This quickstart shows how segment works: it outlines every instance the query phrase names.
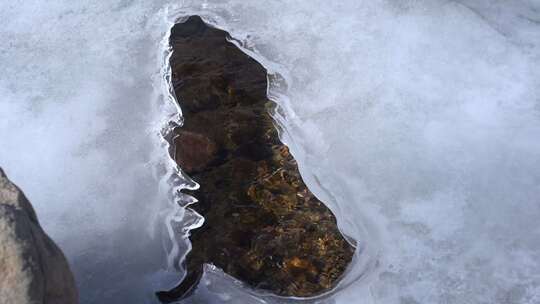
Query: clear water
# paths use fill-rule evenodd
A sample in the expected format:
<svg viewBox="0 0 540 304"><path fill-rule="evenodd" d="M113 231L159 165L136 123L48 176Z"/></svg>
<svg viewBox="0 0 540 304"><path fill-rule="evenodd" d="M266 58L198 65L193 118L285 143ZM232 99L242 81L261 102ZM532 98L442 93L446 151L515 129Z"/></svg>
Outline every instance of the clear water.
<svg viewBox="0 0 540 304"><path fill-rule="evenodd" d="M540 294L540 162L540 4L539 0L493 1L484 0L452 1L295 1L110 1L98 4L92 1L27 1L20 3L0 1L0 165L31 199L46 230L58 241L70 260L80 288L82 303L153 303L152 291L172 285L178 276L165 268L176 265L187 245L180 238L175 249L168 234L197 221L172 204L171 187L182 187L183 178L170 181L175 172L160 134L168 121L178 119L166 87L166 33L176 18L195 13L232 34L238 44L267 67L271 72L269 94L282 108L277 120L285 127L283 138L291 147L307 183L337 214L342 231L359 241L361 252L338 292L316 301L327 303L540 303ZM189 303L270 303L284 300L257 296L210 267L201 286Z"/></svg>

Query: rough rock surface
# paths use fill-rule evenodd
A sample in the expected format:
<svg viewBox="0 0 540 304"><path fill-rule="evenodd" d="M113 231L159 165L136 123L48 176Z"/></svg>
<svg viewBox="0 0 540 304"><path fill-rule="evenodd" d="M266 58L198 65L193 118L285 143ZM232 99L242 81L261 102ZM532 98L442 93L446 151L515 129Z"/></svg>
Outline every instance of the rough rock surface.
<svg viewBox="0 0 540 304"><path fill-rule="evenodd" d="M198 283L205 263L213 264L229 274L256 288L263 289L282 296L309 297L328 291L337 284L352 259L354 248L341 234L331 211L311 193L302 180L295 161L286 146L281 143L270 112L274 105L266 97L267 81L265 69L230 42L226 32L207 26L200 17L193 16L183 23L176 24L171 31L170 41L173 51L170 61L172 69L172 84L181 106L185 121L183 126L175 130L176 136L171 144L177 148L173 155L178 164L202 187L193 194L200 201L190 207L206 218L203 227L191 231L192 250L186 258L187 276L179 286L169 292L157 293L162 301L172 301L189 293Z"/></svg>
<svg viewBox="0 0 540 304"><path fill-rule="evenodd" d="M0 304L24 304L28 303L59 304L65 304L78 303L78 295L73 277L68 264L62 252L46 234L41 227L32 206L20 189L10 182L0 167Z"/></svg>

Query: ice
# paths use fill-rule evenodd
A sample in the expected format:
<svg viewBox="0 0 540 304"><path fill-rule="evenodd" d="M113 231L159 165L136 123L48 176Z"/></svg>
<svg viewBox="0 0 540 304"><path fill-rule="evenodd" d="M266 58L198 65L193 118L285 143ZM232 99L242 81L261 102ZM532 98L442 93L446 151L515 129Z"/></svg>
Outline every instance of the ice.
<svg viewBox="0 0 540 304"><path fill-rule="evenodd" d="M29 194L43 225L65 250L77 276L83 303L151 303L153 289L170 284L170 274L163 274L170 248L162 245L164 221L183 216L181 210L171 212L167 175L172 173L159 132L174 111L163 89L164 37L175 19L197 13L211 23L230 32L239 46L266 66L270 73L269 95L281 106L276 118L284 128L283 138L291 147L308 184L337 214L342 231L357 241L360 249L353 267L337 292L317 301L324 303L512 303L527 304L540 303L540 176L540 2L536 0L392 1L388 0L299 1L189 0L181 1L113 1L97 4L91 1L0 2L0 97L0 166ZM272 303L284 300L259 298L210 267L192 303ZM177 255L187 249L179 245Z"/></svg>
<svg viewBox="0 0 540 304"><path fill-rule="evenodd" d="M117 1L101 4L91 1L26 1L22 2L2 1L0 5L0 67L0 164L6 172L25 192L35 207L44 229L59 243L72 265L80 291L82 303L107 303L146 302L153 298L153 292L168 279L156 274L167 265L161 239L162 228L157 223L168 203L167 194L159 189L159 167L166 163L166 148L161 146L159 133L166 119L161 86L161 42L169 27L159 16L160 5Z"/></svg>
<svg viewBox="0 0 540 304"><path fill-rule="evenodd" d="M539 86L540 3L531 1L466 1L454 2L432 1L304 1L291 6L281 2L259 4L231 1L197 6L195 1L177 9L182 13L199 12L216 25L227 29L273 72L281 74L287 83L287 89L270 87L284 111L285 140L290 144L311 187L325 197L339 216L343 231L357 239L378 263L365 279L344 287L333 299L341 303L538 303L540 281L540 232L536 224L540 211L540 145L536 139L540 135Z"/></svg>

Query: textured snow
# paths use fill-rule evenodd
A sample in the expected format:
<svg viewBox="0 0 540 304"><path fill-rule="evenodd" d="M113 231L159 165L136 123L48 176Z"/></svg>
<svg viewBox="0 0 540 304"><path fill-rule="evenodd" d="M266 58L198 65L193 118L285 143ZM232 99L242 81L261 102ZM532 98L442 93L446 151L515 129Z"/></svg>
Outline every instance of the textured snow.
<svg viewBox="0 0 540 304"><path fill-rule="evenodd" d="M269 93L282 108L277 120L286 128L282 138L289 144L310 187L336 212L342 231L358 241L360 249L354 266L336 293L317 301L321 303L512 303L527 304L540 303L540 140L540 2L535 0L392 1L388 0L298 1L109 1L109 5L82 1L0 2L0 67L0 165L28 193L45 227L66 251L76 273L84 303L151 303L153 289L172 283L164 271L169 245L162 246L163 222L172 218L164 178L172 171L158 132L173 111L163 87L164 38L174 19L197 12L214 25L229 31L240 45L269 69L271 82ZM284 300L257 297L209 266L201 287L187 303L272 303ZM178 255L186 250L180 245Z"/></svg>
<svg viewBox="0 0 540 304"><path fill-rule="evenodd" d="M152 290L163 283L157 272L165 267L166 261L161 238L162 225L155 225L168 202L166 196L159 191L158 167L165 159L166 149L160 145L159 132L165 120L160 104L164 104L161 87L160 43L169 27L158 14L163 5L112 1L107 4L90 1L0 1L0 68L0 164L11 178L23 189L35 207L43 227L61 246L72 265L80 291L82 303L141 303L153 299Z"/></svg>

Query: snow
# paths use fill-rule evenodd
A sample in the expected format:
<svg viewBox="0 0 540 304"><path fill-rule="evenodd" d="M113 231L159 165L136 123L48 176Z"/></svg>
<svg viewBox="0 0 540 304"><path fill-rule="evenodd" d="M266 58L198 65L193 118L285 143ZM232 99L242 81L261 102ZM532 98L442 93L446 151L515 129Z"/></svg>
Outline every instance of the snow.
<svg viewBox="0 0 540 304"><path fill-rule="evenodd" d="M540 302L540 164L540 22L540 2L536 0L497 1L479 0L443 1L412 0L274 1L110 1L106 4L89 1L50 1L0 2L0 34L4 38L0 48L0 166L29 194L43 225L65 250L77 276L83 303L152 302L152 290L172 284L171 272L161 270L186 248L182 243L172 257L163 225L176 216L182 219L182 210L171 207L167 179L173 170L158 132L174 112L162 80L166 55L163 39L175 18L197 13L211 23L230 32L240 46L270 70L269 94L281 107L276 119L284 126L283 140L289 144L311 189L337 214L342 232L357 240L360 248L355 263L336 293L316 301L323 303L508 303L531 304ZM255 295L209 266L204 283L188 303L271 303L284 301Z"/></svg>

